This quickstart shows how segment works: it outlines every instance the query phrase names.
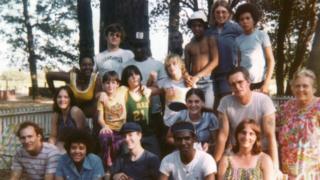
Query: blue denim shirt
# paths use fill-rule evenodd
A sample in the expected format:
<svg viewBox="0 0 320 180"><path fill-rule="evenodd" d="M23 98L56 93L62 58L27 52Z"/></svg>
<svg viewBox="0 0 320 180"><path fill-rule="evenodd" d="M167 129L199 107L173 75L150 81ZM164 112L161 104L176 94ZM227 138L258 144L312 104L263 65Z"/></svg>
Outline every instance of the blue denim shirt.
<svg viewBox="0 0 320 180"><path fill-rule="evenodd" d="M238 58L236 45L235 41L236 37L240 35L242 33L242 29L241 28L238 24L231 21L227 21L224 25L221 32L219 34L218 27L214 26L211 27L207 30L206 35L213 36L217 39L218 44L219 58L219 64L217 68L214 71L215 74L226 73L230 71L236 64Z"/></svg>
<svg viewBox="0 0 320 180"><path fill-rule="evenodd" d="M62 177L67 180L96 180L103 177L104 175L104 170L101 159L97 156L93 154L89 153L85 158L81 172L78 171L75 166L73 162L73 161L68 154L66 154L62 155L60 159L56 170L56 174L55 175L59 177Z"/></svg>

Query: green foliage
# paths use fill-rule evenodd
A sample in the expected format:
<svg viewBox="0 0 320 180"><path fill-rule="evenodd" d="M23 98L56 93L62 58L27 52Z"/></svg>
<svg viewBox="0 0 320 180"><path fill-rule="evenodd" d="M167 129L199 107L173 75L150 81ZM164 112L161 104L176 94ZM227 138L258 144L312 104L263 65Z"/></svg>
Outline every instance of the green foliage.
<svg viewBox="0 0 320 180"><path fill-rule="evenodd" d="M77 36L78 32L77 15L77 1L69 0L38 0L34 1L29 1L28 8L34 39L35 51L38 62L38 68L49 67L61 67L61 65L76 63L78 54L78 41ZM26 47L27 43L27 39L26 28L22 11L23 6L21 0L2 0L0 3L0 17L6 24L6 28L2 29L2 39L5 39L10 46L10 52L7 52L12 64L21 66L28 65L27 60L28 55ZM24 52L21 59L21 54L15 53L21 50Z"/></svg>

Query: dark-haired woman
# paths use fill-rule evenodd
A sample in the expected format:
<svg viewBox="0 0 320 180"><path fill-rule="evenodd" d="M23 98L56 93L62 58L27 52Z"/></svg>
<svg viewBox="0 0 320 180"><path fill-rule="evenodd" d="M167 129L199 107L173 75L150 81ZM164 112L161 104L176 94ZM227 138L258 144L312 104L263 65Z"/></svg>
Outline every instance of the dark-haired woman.
<svg viewBox="0 0 320 180"><path fill-rule="evenodd" d="M96 114L96 99L97 95L102 89L101 85L101 81L97 73L93 72L94 62L92 57L81 57L79 61L79 65L80 69L74 68L69 72L48 72L46 75L47 82L51 92L55 93L54 80L62 81L66 82L72 90L74 95L76 104L84 113L88 118L93 118Z"/></svg>
<svg viewBox="0 0 320 180"><path fill-rule="evenodd" d="M218 171L218 180L256 180L261 179L266 180L275 179L274 177L273 166L271 158L266 154L262 152L261 147L260 135L261 131L259 125L253 120L243 120L237 127L235 133L236 143L232 150L233 154L225 156L220 160Z"/></svg>
<svg viewBox="0 0 320 180"><path fill-rule="evenodd" d="M53 108L54 114L52 115L51 128L51 134L49 140L50 143L55 144L62 150L63 149L62 145L69 132L70 129L86 129L86 123L85 116L81 109L76 106L75 107L75 102L74 98L73 93L69 87L67 86L63 86L59 88L58 89L53 99L54 101Z"/></svg>
<svg viewBox="0 0 320 180"><path fill-rule="evenodd" d="M64 146L67 152L66 154L62 155L58 163L58 164L55 176L56 180L78 179L91 180L102 180L104 176L104 171L101 159L97 156L91 153L91 137L87 132L79 130L72 130L69 135Z"/></svg>

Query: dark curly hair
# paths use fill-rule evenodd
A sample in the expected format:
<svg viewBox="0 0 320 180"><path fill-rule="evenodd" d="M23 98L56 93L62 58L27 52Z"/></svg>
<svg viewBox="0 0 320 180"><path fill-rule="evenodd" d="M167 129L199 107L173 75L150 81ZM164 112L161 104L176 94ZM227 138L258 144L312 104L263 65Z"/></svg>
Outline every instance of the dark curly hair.
<svg viewBox="0 0 320 180"><path fill-rule="evenodd" d="M80 143L85 145L86 147L86 154L87 154L91 153L93 149L91 148L93 147L92 140L93 142L92 137L87 131L78 129L72 129L66 138L66 140L64 146L65 149L68 154L70 153L71 144L74 143Z"/></svg>
<svg viewBox="0 0 320 180"><path fill-rule="evenodd" d="M240 146L237 138L238 136L245 127L247 125L249 125L251 129L255 132L256 138L256 140L252 148L251 153L255 155L260 153L261 151L262 153L261 141L261 137L260 139L261 134L261 130L260 127L255 120L251 119L246 119L241 122L240 122L235 131L235 132L234 136L235 134L236 144L232 147L232 151L235 153L239 152Z"/></svg>
<svg viewBox="0 0 320 180"><path fill-rule="evenodd" d="M69 86L62 86L57 89L53 99L54 103L53 104L53 111L59 113L61 113L61 109L59 107L57 103L57 99L58 95L60 92L60 91L65 90L67 93L70 99L70 103L69 107L71 107L75 106L76 103L75 100L73 92Z"/></svg>
<svg viewBox="0 0 320 180"><path fill-rule="evenodd" d="M254 5L250 3L246 3L241 5L237 8L237 9L235 14L234 17L237 23L238 21L238 24L240 20L240 16L245 13L250 13L254 21L254 25L256 25L260 19L262 14L261 15L261 11Z"/></svg>

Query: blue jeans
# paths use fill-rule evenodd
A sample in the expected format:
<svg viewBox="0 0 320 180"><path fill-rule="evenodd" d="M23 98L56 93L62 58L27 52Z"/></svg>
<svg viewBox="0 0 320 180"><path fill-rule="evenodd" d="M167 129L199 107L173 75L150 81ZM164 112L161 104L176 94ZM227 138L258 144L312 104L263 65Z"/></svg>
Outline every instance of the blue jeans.
<svg viewBox="0 0 320 180"><path fill-rule="evenodd" d="M214 96L213 81L210 76L206 76L208 77L203 77L196 83L197 87L197 88L201 89L204 93L205 97L205 107L213 109L214 100Z"/></svg>

